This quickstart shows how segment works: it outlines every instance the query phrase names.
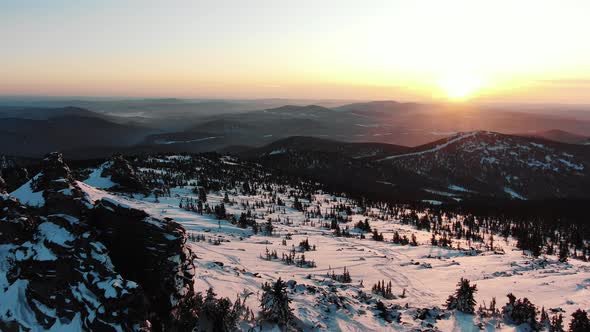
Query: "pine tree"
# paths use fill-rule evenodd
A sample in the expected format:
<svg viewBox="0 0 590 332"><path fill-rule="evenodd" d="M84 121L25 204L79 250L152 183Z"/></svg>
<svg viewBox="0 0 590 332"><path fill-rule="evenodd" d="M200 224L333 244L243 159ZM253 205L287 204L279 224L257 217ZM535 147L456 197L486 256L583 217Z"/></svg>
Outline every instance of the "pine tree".
<svg viewBox="0 0 590 332"><path fill-rule="evenodd" d="M417 240L415 234L412 234L411 237L410 245L415 246L417 246L418 245Z"/></svg>
<svg viewBox="0 0 590 332"><path fill-rule="evenodd" d="M551 332L564 332L563 323L563 315L561 314L557 315L554 315L551 319L551 320L548 331L549 330Z"/></svg>
<svg viewBox="0 0 590 332"><path fill-rule="evenodd" d="M311 250L311 246L310 246L308 238L306 238L306 239L300 242L299 247L301 251L309 251Z"/></svg>
<svg viewBox="0 0 590 332"><path fill-rule="evenodd" d="M496 316L499 312L497 308L496 307L496 298L494 297L492 297L489 308L489 312L490 312L492 316Z"/></svg>
<svg viewBox="0 0 590 332"><path fill-rule="evenodd" d="M259 226L257 222L254 221L253 225L252 223L252 230L254 234L258 234L259 230Z"/></svg>
<svg viewBox="0 0 590 332"><path fill-rule="evenodd" d="M431 245L436 246L438 244L434 233L432 233L431 240Z"/></svg>
<svg viewBox="0 0 590 332"><path fill-rule="evenodd" d="M562 262L567 262L568 257L569 253L569 249L567 244L565 242L561 242L559 248L559 261Z"/></svg>
<svg viewBox="0 0 590 332"><path fill-rule="evenodd" d="M537 307L526 298L516 300L516 297L511 293L506 296L509 298L509 302L503 307L503 312L506 319L515 323L518 324L528 323L531 328L536 329L538 324L537 319Z"/></svg>
<svg viewBox="0 0 590 332"><path fill-rule="evenodd" d="M475 309L476 302L474 298L474 294L478 291L476 285L470 285L470 280L462 278L457 285L458 287L455 294L448 297L446 305L448 309L451 310L456 309L464 313L473 314Z"/></svg>
<svg viewBox="0 0 590 332"><path fill-rule="evenodd" d="M550 324L549 316L545 310L544 305L541 310L540 321L541 324L546 326Z"/></svg>
<svg viewBox="0 0 590 332"><path fill-rule="evenodd" d="M275 283L271 284L265 282L262 286L263 292L261 302L261 315L263 319L276 323L283 327L287 326L293 318L293 314L290 305L291 300L288 296L286 288L287 288L286 283L284 283L280 277Z"/></svg>
<svg viewBox="0 0 590 332"><path fill-rule="evenodd" d="M376 304L376 309L378 312L378 316L388 322L391 322L390 314L389 311L386 306L383 302L379 300Z"/></svg>
<svg viewBox="0 0 590 332"><path fill-rule="evenodd" d="M274 227L270 219L269 219L265 225L265 231L266 235L267 235L271 236L273 232L274 228Z"/></svg>
<svg viewBox="0 0 590 332"><path fill-rule="evenodd" d="M207 195L205 189L201 187L199 187L198 191L198 195L199 201L203 203L207 202Z"/></svg>
<svg viewBox="0 0 590 332"><path fill-rule="evenodd" d="M237 323L240 317L246 315L248 309L239 298L233 303L227 298L216 298L216 295L212 288L209 288L203 301L201 307L201 317L205 318L212 331L232 331L236 329Z"/></svg>
<svg viewBox="0 0 590 332"><path fill-rule="evenodd" d="M299 201L298 197L295 197L293 204L293 208L299 211L303 211L303 206L301 202Z"/></svg>
<svg viewBox="0 0 590 332"><path fill-rule="evenodd" d="M572 315L573 318L570 322L569 327L569 331L572 332L586 332L590 331L590 321L586 312L580 309L577 309Z"/></svg>
<svg viewBox="0 0 590 332"><path fill-rule="evenodd" d="M401 240L399 233L396 231L395 230L392 240L393 243L398 244L402 241Z"/></svg>
<svg viewBox="0 0 590 332"><path fill-rule="evenodd" d="M384 240L383 235L382 233L378 233L377 229L375 228L373 231L372 238L373 240L378 241L382 241Z"/></svg>

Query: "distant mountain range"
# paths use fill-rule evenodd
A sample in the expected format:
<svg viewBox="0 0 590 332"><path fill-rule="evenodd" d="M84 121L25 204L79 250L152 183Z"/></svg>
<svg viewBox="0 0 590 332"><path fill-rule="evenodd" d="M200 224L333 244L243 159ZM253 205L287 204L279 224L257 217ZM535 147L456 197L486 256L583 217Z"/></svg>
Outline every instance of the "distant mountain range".
<svg viewBox="0 0 590 332"><path fill-rule="evenodd" d="M0 124L0 153L9 155L28 156L40 156L45 154L49 151L73 151L74 156L77 150L81 150L98 147L106 147L110 149L131 146L138 143L146 136L157 131L157 130L130 123L126 124L114 122L110 117L78 108L69 107L56 109L25 109L21 111L6 111L1 113Z"/></svg>
<svg viewBox="0 0 590 332"><path fill-rule="evenodd" d="M561 130L556 129L550 130L542 132L528 134L522 135L524 136L539 137L558 142L573 144L590 144L590 136L585 136L576 134Z"/></svg>
<svg viewBox="0 0 590 332"><path fill-rule="evenodd" d="M508 135L485 131L460 133L426 144L415 147L369 142L344 142L314 137L294 136L277 140L263 146L253 148L246 145L227 145L235 141L205 133L183 136L179 133L173 141L165 141L157 135L152 135L152 145L115 146L114 138L130 134L129 127L117 125L98 118L59 117L46 120L10 120L2 124L24 121L18 125L36 139L38 152L45 147L49 149L58 144L68 144L73 147L69 153L80 159L88 159L116 151L128 154L146 154L155 150L173 152L192 152L189 147L216 147L221 153L234 155L286 173L313 178L337 190L361 194L367 197L408 201L456 202L492 199L497 200L590 199L590 145L562 143L539 137ZM1 171L13 186L35 169L34 160L21 158L4 160ZM78 135L86 140L80 144L98 143L103 141L102 135L110 135L113 139L112 147L74 148L80 139L72 135ZM60 130L66 132L68 123L80 129L61 136ZM19 166L28 168L30 172L19 170ZM130 127L141 132L145 128ZM42 141L45 134L49 139Z"/></svg>
<svg viewBox="0 0 590 332"><path fill-rule="evenodd" d="M110 156L115 153L238 151L265 146L275 141L293 136L306 136L345 142L371 142L407 146L418 146L463 132L482 130L543 138L571 144L586 144L590 135L590 120L549 115L545 112L535 113L529 109L519 112L505 109L481 108L465 105L406 103L391 101L376 101L339 105L335 102L324 105L284 105L256 110L256 108L280 104L284 100L238 101L220 101L168 99L123 101L95 101L71 100L72 104L88 107L0 106L0 154L37 157L54 150L61 150L66 157L79 159Z"/></svg>

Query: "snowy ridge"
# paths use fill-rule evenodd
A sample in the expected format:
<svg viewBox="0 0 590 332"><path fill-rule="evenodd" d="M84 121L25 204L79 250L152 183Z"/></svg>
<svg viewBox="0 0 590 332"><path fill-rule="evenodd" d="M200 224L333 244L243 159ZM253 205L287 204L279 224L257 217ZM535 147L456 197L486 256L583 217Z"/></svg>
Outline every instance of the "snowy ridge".
<svg viewBox="0 0 590 332"><path fill-rule="evenodd" d="M437 146L416 152L391 156L379 160L416 174L438 180L444 179L441 185L447 187L456 182L466 185L471 191L459 191L466 195L485 195L498 196L514 199L560 198L573 197L588 197L586 188L590 184L588 168L590 164L590 152L579 146L546 141L538 139L479 131L456 136Z"/></svg>
<svg viewBox="0 0 590 332"><path fill-rule="evenodd" d="M508 194L513 198L521 200L526 200L526 198L516 192L512 189L508 187L504 187L504 191Z"/></svg>
<svg viewBox="0 0 590 332"><path fill-rule="evenodd" d="M474 132L459 134L455 137L442 144L438 145L434 148L422 151L404 154L399 155L395 155L386 157L377 161L383 161L400 158L411 156L416 156L434 152L438 151L450 145L470 137L472 137L481 132Z"/></svg>

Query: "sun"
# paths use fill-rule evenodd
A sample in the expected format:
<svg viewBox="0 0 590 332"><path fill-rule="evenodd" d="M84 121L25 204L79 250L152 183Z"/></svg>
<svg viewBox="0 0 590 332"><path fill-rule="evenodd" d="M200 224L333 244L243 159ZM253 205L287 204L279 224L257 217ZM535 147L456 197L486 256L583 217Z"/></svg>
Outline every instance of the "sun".
<svg viewBox="0 0 590 332"><path fill-rule="evenodd" d="M446 95L450 100L459 101L466 100L474 96L475 93L479 90L481 86L481 82L472 76L466 75L455 74L451 75L440 81L440 86Z"/></svg>

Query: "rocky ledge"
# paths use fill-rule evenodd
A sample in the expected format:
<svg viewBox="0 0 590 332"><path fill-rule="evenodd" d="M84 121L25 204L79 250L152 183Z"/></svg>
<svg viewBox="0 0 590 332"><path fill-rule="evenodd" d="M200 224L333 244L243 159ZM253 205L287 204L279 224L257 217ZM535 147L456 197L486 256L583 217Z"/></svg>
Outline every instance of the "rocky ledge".
<svg viewBox="0 0 590 332"><path fill-rule="evenodd" d="M108 199L92 202L75 180L60 154L55 153L48 156L40 173L16 191L16 198L0 193L0 327L1 331L18 331L41 327L48 330L150 331L180 330L189 323L181 318L194 294L192 279L194 272L193 255L185 244L186 234L182 226L172 221L153 218L144 212Z"/></svg>

